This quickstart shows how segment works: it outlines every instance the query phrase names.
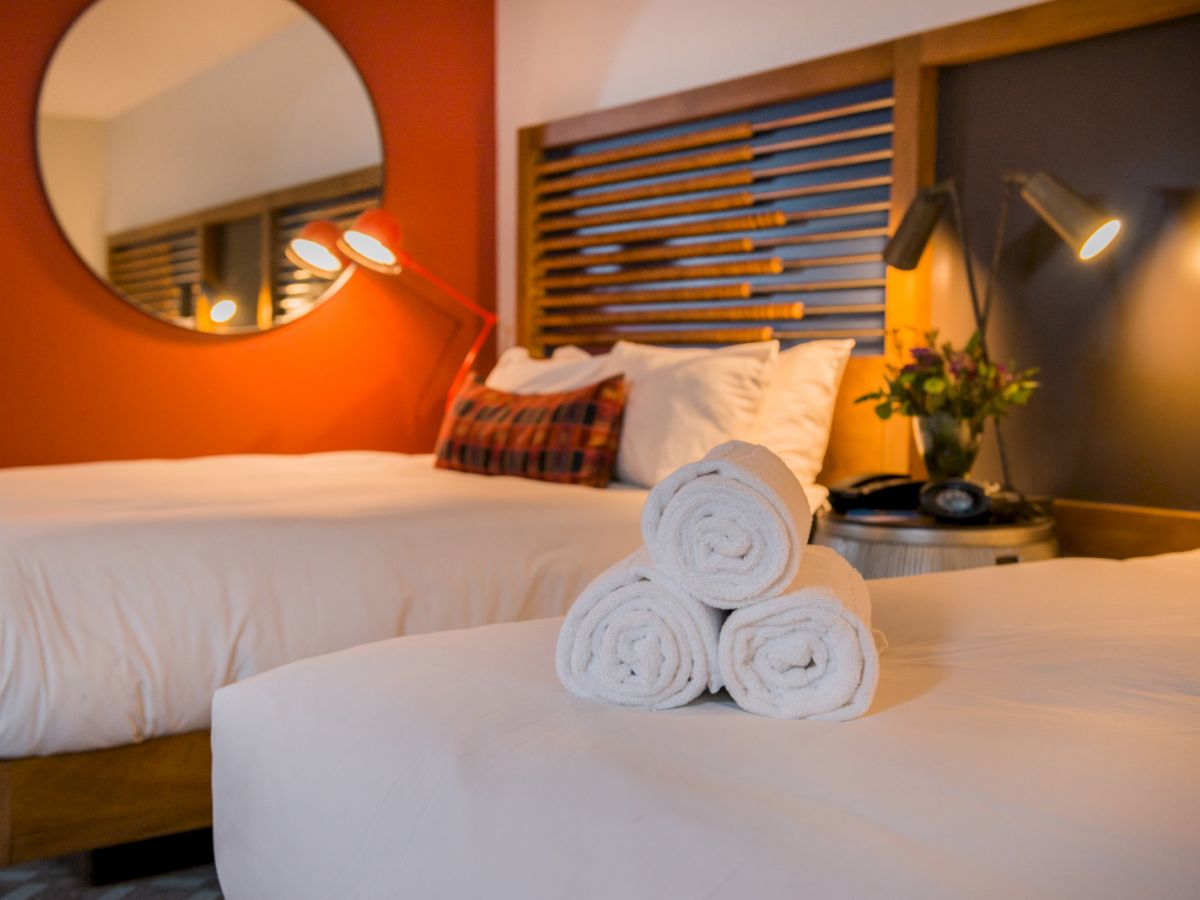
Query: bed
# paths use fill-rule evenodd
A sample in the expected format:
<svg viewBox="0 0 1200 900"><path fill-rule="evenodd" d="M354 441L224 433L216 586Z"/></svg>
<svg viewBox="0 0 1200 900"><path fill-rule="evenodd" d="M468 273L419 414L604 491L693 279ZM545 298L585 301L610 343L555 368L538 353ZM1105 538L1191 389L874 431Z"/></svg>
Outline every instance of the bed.
<svg viewBox="0 0 1200 900"><path fill-rule="evenodd" d="M848 723L777 721L741 713L721 694L676 710L646 713L572 698L554 677L555 619L392 640L290 665L219 691L213 704L215 838L221 885L228 900L264 897L672 897L1189 897L1200 882L1200 766L1200 552L1127 561L1072 559L871 582L876 625L889 635L879 692L868 716Z"/></svg>
<svg viewBox="0 0 1200 900"><path fill-rule="evenodd" d="M83 464L0 471L0 863L80 850L207 825L210 820L208 728L212 693L223 685L291 661L393 636L560 614L590 578L637 545L644 490L616 484L605 490L511 478L488 478L435 469L432 456L373 452L341 452L294 456L239 456Z"/></svg>

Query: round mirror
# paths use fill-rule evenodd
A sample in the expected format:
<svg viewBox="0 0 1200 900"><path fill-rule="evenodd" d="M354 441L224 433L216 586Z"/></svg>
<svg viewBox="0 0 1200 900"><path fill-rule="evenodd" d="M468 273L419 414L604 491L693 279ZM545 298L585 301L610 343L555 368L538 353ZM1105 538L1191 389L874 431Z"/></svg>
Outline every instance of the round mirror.
<svg viewBox="0 0 1200 900"><path fill-rule="evenodd" d="M286 243L308 222L323 218L347 224L360 212L377 205L382 191L382 148L379 128L368 92L347 54L320 24L291 0L97 0L75 21L54 52L44 78L38 103L37 156L45 193L64 235L85 263L128 302L163 321L207 333L247 333L273 328L308 313L338 286L294 266L285 256Z"/></svg>

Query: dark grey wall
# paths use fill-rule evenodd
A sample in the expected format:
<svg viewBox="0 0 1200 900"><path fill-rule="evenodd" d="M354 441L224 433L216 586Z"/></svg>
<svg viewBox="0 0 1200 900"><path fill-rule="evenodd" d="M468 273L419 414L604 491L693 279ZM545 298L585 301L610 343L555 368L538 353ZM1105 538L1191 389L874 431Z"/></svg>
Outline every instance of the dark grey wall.
<svg viewBox="0 0 1200 900"><path fill-rule="evenodd" d="M1001 294L989 335L996 356L1040 368L1043 386L1029 407L1014 413L1005 427L1016 482L1025 490L1071 498L1200 509L1200 192L1200 16L1178 22L943 71L939 99L939 177L956 176L963 194L969 244L977 262L989 260L1001 192L999 175L1007 170L1051 172L1124 220L1125 231L1107 258L1085 265L1015 197L1000 275ZM935 315L956 303L959 313L969 308L957 277L950 279L955 296L945 296L947 279L934 277L944 296L935 296ZM994 444L990 440L975 474L996 478Z"/></svg>

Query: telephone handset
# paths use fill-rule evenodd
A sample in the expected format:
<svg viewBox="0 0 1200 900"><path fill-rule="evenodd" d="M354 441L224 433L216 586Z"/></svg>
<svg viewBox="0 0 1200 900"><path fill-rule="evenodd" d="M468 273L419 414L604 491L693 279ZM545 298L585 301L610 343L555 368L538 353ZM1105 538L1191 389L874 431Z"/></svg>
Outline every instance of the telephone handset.
<svg viewBox="0 0 1200 900"><path fill-rule="evenodd" d="M829 488L829 502L834 511L842 513L857 509L914 511L918 508L921 489L926 481L912 478L909 474L885 473L875 473L855 476L839 481Z"/></svg>

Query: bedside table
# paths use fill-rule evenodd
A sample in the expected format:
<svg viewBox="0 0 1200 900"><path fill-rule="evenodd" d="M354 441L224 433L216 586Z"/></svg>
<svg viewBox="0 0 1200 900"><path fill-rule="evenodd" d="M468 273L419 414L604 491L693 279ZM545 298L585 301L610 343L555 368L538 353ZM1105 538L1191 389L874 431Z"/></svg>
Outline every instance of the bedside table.
<svg viewBox="0 0 1200 900"><path fill-rule="evenodd" d="M1048 517L1014 524L945 525L923 516L900 517L843 515L828 510L815 518L813 542L833 548L869 579L1048 559L1059 555L1054 520Z"/></svg>

